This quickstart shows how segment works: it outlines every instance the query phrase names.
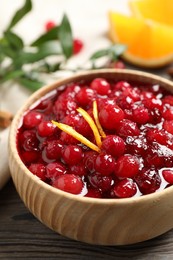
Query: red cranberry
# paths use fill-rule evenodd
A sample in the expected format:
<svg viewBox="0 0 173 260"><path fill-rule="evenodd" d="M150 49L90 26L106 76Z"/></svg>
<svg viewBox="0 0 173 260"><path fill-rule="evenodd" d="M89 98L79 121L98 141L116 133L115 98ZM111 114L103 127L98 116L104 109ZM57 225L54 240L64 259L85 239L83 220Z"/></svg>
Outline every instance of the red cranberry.
<svg viewBox="0 0 173 260"><path fill-rule="evenodd" d="M95 189L90 187L89 186L88 191L85 195L85 197L100 198L102 197L102 194L100 190L99 189Z"/></svg>
<svg viewBox="0 0 173 260"><path fill-rule="evenodd" d="M49 21L47 21L45 25L45 28L47 32L49 31L56 26L55 22L51 20Z"/></svg>
<svg viewBox="0 0 173 260"><path fill-rule="evenodd" d="M71 174L65 174L60 176L53 181L52 186L63 191L74 194L80 194L82 192L84 185L84 184L81 178L78 176Z"/></svg>
<svg viewBox="0 0 173 260"><path fill-rule="evenodd" d="M167 104L171 106L173 106L173 96L172 95L169 95L165 96L162 100L163 104Z"/></svg>
<svg viewBox="0 0 173 260"><path fill-rule="evenodd" d="M173 120L169 121L165 120L163 123L163 126L164 130L173 135Z"/></svg>
<svg viewBox="0 0 173 260"><path fill-rule="evenodd" d="M138 173L139 169L139 161L137 157L129 154L126 154L122 156L117 160L115 167L115 176L119 177L120 178L132 178Z"/></svg>
<svg viewBox="0 0 173 260"><path fill-rule="evenodd" d="M32 163L29 167L29 169L31 172L42 180L45 181L46 179L46 175L45 177L46 171L45 166L43 164L39 163Z"/></svg>
<svg viewBox="0 0 173 260"><path fill-rule="evenodd" d="M79 143L79 141L72 136L68 134L67 133L62 131L60 136L60 140L65 144L74 144L74 145Z"/></svg>
<svg viewBox="0 0 173 260"><path fill-rule="evenodd" d="M25 151L21 153L21 157L23 161L25 164L29 164L33 163L37 161L39 157L39 152L35 151Z"/></svg>
<svg viewBox="0 0 173 260"><path fill-rule="evenodd" d="M164 119L169 121L172 120L173 120L173 107L169 107L171 108L168 108L164 111L163 111L162 115Z"/></svg>
<svg viewBox="0 0 173 260"><path fill-rule="evenodd" d="M82 117L80 117L80 119L78 123L78 124L75 125L75 130L79 133L86 137L89 137L93 135L92 129L91 128L87 121Z"/></svg>
<svg viewBox="0 0 173 260"><path fill-rule="evenodd" d="M126 146L128 153L130 153L136 155L140 155L145 156L145 153L148 147L146 138L142 136L137 137L135 136L128 136L126 139Z"/></svg>
<svg viewBox="0 0 173 260"><path fill-rule="evenodd" d="M24 132L19 135L19 142L21 146L22 146L25 151L27 151L38 150L39 142L39 141L36 136L36 132L33 130L25 130Z"/></svg>
<svg viewBox="0 0 173 260"><path fill-rule="evenodd" d="M157 171L153 169L143 169L136 177L135 175L135 180L139 188L143 195L144 194L149 194L154 192L159 189L159 188L161 184L161 179Z"/></svg>
<svg viewBox="0 0 173 260"><path fill-rule="evenodd" d="M125 148L125 144L124 140L120 137L115 135L109 135L103 140L102 145L102 149L103 149L109 154L115 157L118 157L124 154Z"/></svg>
<svg viewBox="0 0 173 260"><path fill-rule="evenodd" d="M55 162L54 162L47 164L46 169L46 177L52 180L56 179L59 176L66 173L66 169L63 165L63 164Z"/></svg>
<svg viewBox="0 0 173 260"><path fill-rule="evenodd" d="M66 124L70 126L74 127L79 124L80 120L80 119L79 115L73 114L68 114L62 121L62 123Z"/></svg>
<svg viewBox="0 0 173 260"><path fill-rule="evenodd" d="M65 162L66 163L70 165L74 165L79 163L82 159L83 155L82 149L77 145L69 145L65 147L62 153L62 157Z"/></svg>
<svg viewBox="0 0 173 260"><path fill-rule="evenodd" d="M162 174L164 178L169 184L173 184L173 168L168 169L170 168L162 170Z"/></svg>
<svg viewBox="0 0 173 260"><path fill-rule="evenodd" d="M24 116L23 123L26 128L30 129L36 127L41 122L43 117L42 114L33 110L34 111L31 111Z"/></svg>
<svg viewBox="0 0 173 260"><path fill-rule="evenodd" d="M115 161L114 158L110 155L102 153L101 153L96 157L95 164L95 170L105 176L107 176L114 172Z"/></svg>
<svg viewBox="0 0 173 260"><path fill-rule="evenodd" d="M61 156L61 152L63 147L63 143L59 140L52 140L50 141L49 142L48 140L47 145L45 149L46 155L48 159L59 159Z"/></svg>
<svg viewBox="0 0 173 260"><path fill-rule="evenodd" d="M78 54L82 49L84 44L83 43L80 39L74 39L73 42L73 54Z"/></svg>
<svg viewBox="0 0 173 260"><path fill-rule="evenodd" d="M111 191L111 197L125 198L129 198L134 196L136 194L137 190L137 189L136 185L132 179L122 179L124 180L120 180L118 183L117 182L114 186Z"/></svg>
<svg viewBox="0 0 173 260"><path fill-rule="evenodd" d="M110 67L112 68L119 69L124 69L125 67L125 66L124 62L123 62L119 60L120 61L117 61L113 63L112 63Z"/></svg>
<svg viewBox="0 0 173 260"><path fill-rule="evenodd" d="M150 166L155 166L157 168L166 166L169 167L172 165L173 161L173 151L167 147L163 145L161 145L155 142L153 142L148 148L145 160L147 165L147 166L152 167Z"/></svg>
<svg viewBox="0 0 173 260"><path fill-rule="evenodd" d="M83 162L79 162L81 163L75 165L71 165L69 168L69 173L72 174L77 175L82 177L83 176L87 175L87 171L85 166L84 166Z"/></svg>
<svg viewBox="0 0 173 260"><path fill-rule="evenodd" d="M62 120L66 115L71 113L75 113L76 109L77 109L77 105L75 101L74 102L74 98L67 96L68 97L64 98L59 97L56 101L54 105L54 112L56 116L57 120Z"/></svg>
<svg viewBox="0 0 173 260"><path fill-rule="evenodd" d="M111 90L110 85L107 80L106 80L103 78L97 78L93 80L90 85L91 89L95 90L98 93L96 94L103 95L108 95L110 91Z"/></svg>
<svg viewBox="0 0 173 260"><path fill-rule="evenodd" d="M122 109L116 105L109 104L102 108L99 114L99 117L101 125L105 128L109 130L114 130L118 127L117 126L124 117L124 113Z"/></svg>
<svg viewBox="0 0 173 260"><path fill-rule="evenodd" d="M128 82L124 81L120 81L116 83L114 87L114 89L123 91L124 90L128 88L131 88L131 86Z"/></svg>
<svg viewBox="0 0 173 260"><path fill-rule="evenodd" d="M147 140L152 143L154 142L158 142L158 143L163 145L167 145L169 140L168 134L166 133L165 132L163 129L149 129L146 134Z"/></svg>
<svg viewBox="0 0 173 260"><path fill-rule="evenodd" d="M95 172L89 175L88 176L89 182L92 186L93 188L100 189L103 191L109 191L111 188L113 180L111 176L104 176L101 174L97 172Z"/></svg>
<svg viewBox="0 0 173 260"><path fill-rule="evenodd" d="M138 136L140 133L140 131L136 123L132 121L127 119L123 119L123 120L119 122L117 129L117 133L121 136L123 137L132 136Z"/></svg>
<svg viewBox="0 0 173 260"><path fill-rule="evenodd" d="M54 134L56 129L57 129L56 126L49 121L42 121L38 126L38 132L39 136L44 137L50 136Z"/></svg>
<svg viewBox="0 0 173 260"><path fill-rule="evenodd" d="M91 173L94 172L95 161L97 157L97 153L93 151L89 151L85 152L85 154L83 160L85 166Z"/></svg>
<svg viewBox="0 0 173 260"><path fill-rule="evenodd" d="M132 111L133 111L133 116L132 120L137 123L140 124L145 124L149 121L150 117L149 114L148 109L142 106L138 106L140 107L134 107Z"/></svg>
<svg viewBox="0 0 173 260"><path fill-rule="evenodd" d="M95 96L95 91L89 88L85 87L81 88L79 92L76 95L76 100L79 105L79 106L86 107L93 101L96 95Z"/></svg>

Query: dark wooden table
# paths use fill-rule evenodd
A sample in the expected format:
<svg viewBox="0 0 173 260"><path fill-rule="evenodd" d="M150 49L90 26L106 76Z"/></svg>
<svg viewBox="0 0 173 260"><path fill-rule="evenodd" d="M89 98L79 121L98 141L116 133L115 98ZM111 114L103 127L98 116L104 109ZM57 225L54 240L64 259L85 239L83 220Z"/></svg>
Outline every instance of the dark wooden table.
<svg viewBox="0 0 173 260"><path fill-rule="evenodd" d="M64 259L70 260L77 259L85 260L92 259L153 259L158 260L162 259L164 260L173 259L173 230L157 238L138 244L127 246L100 246L90 245L68 239L50 230L37 220L27 209L19 197L11 180L10 180L4 188L0 192L0 259L59 259L57 260Z"/></svg>

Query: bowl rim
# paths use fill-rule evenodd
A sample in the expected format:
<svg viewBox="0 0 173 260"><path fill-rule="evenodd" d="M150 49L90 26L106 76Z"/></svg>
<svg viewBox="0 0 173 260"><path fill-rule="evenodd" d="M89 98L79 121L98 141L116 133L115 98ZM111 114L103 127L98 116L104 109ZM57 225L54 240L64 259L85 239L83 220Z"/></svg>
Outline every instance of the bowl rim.
<svg viewBox="0 0 173 260"><path fill-rule="evenodd" d="M18 153L16 142L16 138L17 130L20 124L23 115L35 102L39 100L47 94L52 90L56 89L56 87L60 87L73 81L78 81L82 77L87 77L88 75L95 76L100 76L106 74L115 74L133 75L140 76L146 78L151 78L157 81L164 83L164 84L172 86L173 90L173 82L165 78L156 75L151 73L129 69L101 69L97 70L90 70L86 71L78 72L72 75L64 78L61 78L50 84L45 85L40 89L35 92L27 99L23 105L18 111L15 116L12 122L10 129L8 141L9 150L11 150L12 155L18 165L22 170L28 177L42 188L52 192L56 195L60 195L62 197L84 203L115 205L121 205L128 204L130 205L136 203L149 201L149 200L153 201L157 200L161 197L172 192L173 194L173 185L163 190L157 191L153 193L144 195L138 197L122 198L98 198L86 197L69 193L55 188L41 180L40 178L35 175L31 173L22 161Z"/></svg>

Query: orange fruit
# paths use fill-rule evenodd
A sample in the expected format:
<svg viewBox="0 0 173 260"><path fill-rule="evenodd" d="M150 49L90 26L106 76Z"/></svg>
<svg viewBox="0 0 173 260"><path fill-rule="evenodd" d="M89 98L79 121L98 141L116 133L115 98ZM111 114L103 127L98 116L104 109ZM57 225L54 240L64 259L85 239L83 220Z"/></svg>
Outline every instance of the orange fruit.
<svg viewBox="0 0 173 260"><path fill-rule="evenodd" d="M109 31L109 35L111 39L114 43L122 43L127 45L127 49L123 55L124 59L136 65L149 68L160 67L169 63L173 60L173 27L162 24L149 19L139 18L132 16L126 16L120 13L110 12L109 15L109 20L110 26Z"/></svg>
<svg viewBox="0 0 173 260"><path fill-rule="evenodd" d="M172 26L173 26L173 1L171 0L130 0L129 3L133 14L137 17L141 17L149 19Z"/></svg>

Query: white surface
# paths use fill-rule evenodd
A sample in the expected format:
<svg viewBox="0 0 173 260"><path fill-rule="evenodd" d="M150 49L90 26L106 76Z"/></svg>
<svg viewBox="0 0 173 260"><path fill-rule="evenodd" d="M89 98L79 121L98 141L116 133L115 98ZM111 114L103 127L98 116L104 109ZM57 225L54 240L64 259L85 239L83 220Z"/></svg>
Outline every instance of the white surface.
<svg viewBox="0 0 173 260"><path fill-rule="evenodd" d="M86 0L88 1L80 0L33 0L33 10L15 27L15 31L28 43L31 42L44 32L44 25L46 21L53 20L58 23L60 22L64 13L68 14L73 31L74 37L82 39L84 43L84 47L81 53L77 55L69 61L68 65L70 68L74 68L85 63L86 61L93 52L102 48L109 46L110 43L106 35L108 28L108 17L107 15L109 10L114 10L119 11L122 13L129 13L127 4L127 0ZM0 109L5 109L12 112L14 114L20 108L31 93L24 88L12 82L0 86ZM7 142L8 130L0 131L0 156L1 160L0 169L0 188L5 184L9 177L8 163ZM22 6L24 2L23 0L7 0L3 1L0 1L0 35L8 23L12 14L14 14L15 10ZM61 74L56 74L57 77L61 77Z"/></svg>

